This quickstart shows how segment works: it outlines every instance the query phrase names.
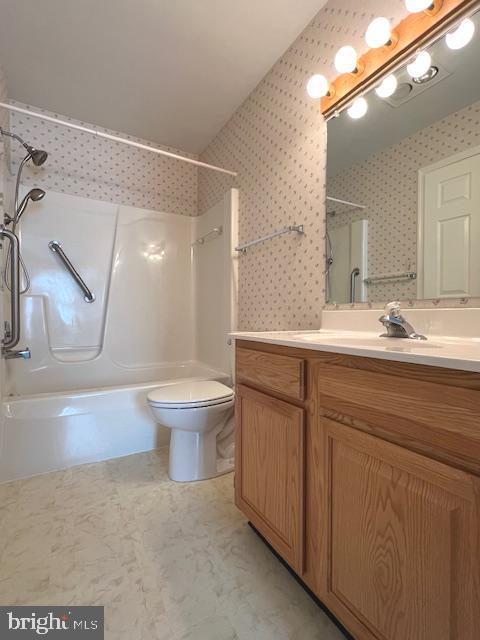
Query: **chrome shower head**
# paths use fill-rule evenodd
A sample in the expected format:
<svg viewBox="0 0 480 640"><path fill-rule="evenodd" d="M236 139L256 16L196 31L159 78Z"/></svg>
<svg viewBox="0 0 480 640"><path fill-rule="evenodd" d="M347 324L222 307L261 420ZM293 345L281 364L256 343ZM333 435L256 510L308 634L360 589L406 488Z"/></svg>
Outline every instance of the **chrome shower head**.
<svg viewBox="0 0 480 640"><path fill-rule="evenodd" d="M35 166L41 166L47 160L48 154L46 151L36 149L27 143L17 134L8 131L0 127L0 134L13 138L19 142L27 151L30 156L26 159L31 159Z"/></svg>
<svg viewBox="0 0 480 640"><path fill-rule="evenodd" d="M39 188L33 188L27 195L27 197L36 202L37 201L41 200L46 195L45 191Z"/></svg>
<svg viewBox="0 0 480 640"><path fill-rule="evenodd" d="M14 219L15 224L17 224L25 211L28 204L29 200L36 202L42 200L46 193L45 191L39 188L33 188L25 195L19 206Z"/></svg>
<svg viewBox="0 0 480 640"><path fill-rule="evenodd" d="M27 150L28 151L35 166L40 166L44 164L48 157L48 153L44 150L39 150L32 147L28 145L24 145Z"/></svg>

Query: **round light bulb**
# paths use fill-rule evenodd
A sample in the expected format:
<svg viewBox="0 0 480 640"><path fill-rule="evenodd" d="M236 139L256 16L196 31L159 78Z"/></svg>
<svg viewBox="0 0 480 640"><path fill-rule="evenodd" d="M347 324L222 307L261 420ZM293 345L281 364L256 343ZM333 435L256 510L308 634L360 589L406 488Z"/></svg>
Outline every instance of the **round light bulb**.
<svg viewBox="0 0 480 640"><path fill-rule="evenodd" d="M414 61L407 66L407 71L409 75L413 78L418 78L422 76L427 73L430 68L432 63L432 59L430 54L426 51L421 51L417 56Z"/></svg>
<svg viewBox="0 0 480 640"><path fill-rule="evenodd" d="M405 5L407 10L412 13L418 13L426 10L431 8L434 4L433 0L405 0Z"/></svg>
<svg viewBox="0 0 480 640"><path fill-rule="evenodd" d="M348 114L351 118L356 119L362 118L366 114L368 110L368 104L365 98L361 97L356 99L351 106L347 111Z"/></svg>
<svg viewBox="0 0 480 640"><path fill-rule="evenodd" d="M397 78L393 74L386 77L382 82L375 90L377 95L382 98L387 98L394 94L397 88L398 84Z"/></svg>
<svg viewBox="0 0 480 640"><path fill-rule="evenodd" d="M334 62L336 70L340 73L347 73L355 71L357 66L357 54L355 50L352 46L347 45L341 48L336 54Z"/></svg>
<svg viewBox="0 0 480 640"><path fill-rule="evenodd" d="M453 50L461 49L469 43L473 37L475 30L475 23L470 19L464 19L454 31L450 32L446 35L446 43L449 48Z"/></svg>
<svg viewBox="0 0 480 640"><path fill-rule="evenodd" d="M370 24L366 32L366 39L367 45L371 48L378 48L384 46L390 42L392 36L390 22L387 18L380 17L373 20Z"/></svg>
<svg viewBox="0 0 480 640"><path fill-rule="evenodd" d="M329 93L329 85L328 81L326 77L320 74L314 74L309 80L307 84L307 92L309 96L313 99L319 99L325 96Z"/></svg>

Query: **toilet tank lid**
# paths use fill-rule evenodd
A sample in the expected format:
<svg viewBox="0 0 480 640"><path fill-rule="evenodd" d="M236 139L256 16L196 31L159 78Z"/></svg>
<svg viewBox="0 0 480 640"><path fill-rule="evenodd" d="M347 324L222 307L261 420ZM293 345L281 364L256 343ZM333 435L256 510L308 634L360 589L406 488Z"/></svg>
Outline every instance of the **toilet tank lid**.
<svg viewBox="0 0 480 640"><path fill-rule="evenodd" d="M232 389L216 381L194 381L196 382L177 383L154 389L148 393L147 398L151 403L172 404L192 404L202 402L227 399L233 397L234 393Z"/></svg>

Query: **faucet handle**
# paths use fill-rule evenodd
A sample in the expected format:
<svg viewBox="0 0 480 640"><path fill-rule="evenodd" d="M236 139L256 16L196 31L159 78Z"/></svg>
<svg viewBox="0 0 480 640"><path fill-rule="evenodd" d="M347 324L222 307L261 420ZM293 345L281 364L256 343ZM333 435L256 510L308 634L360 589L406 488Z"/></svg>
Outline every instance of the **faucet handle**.
<svg viewBox="0 0 480 640"><path fill-rule="evenodd" d="M387 303L385 307L385 311L386 315L389 315L397 318L401 316L401 307L400 302L396 301L392 301L392 302Z"/></svg>

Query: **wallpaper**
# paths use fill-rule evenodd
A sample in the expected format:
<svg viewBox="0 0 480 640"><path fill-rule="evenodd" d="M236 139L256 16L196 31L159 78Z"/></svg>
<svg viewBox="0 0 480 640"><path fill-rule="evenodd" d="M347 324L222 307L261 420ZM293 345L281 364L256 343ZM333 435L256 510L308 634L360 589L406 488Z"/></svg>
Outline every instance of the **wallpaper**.
<svg viewBox="0 0 480 640"><path fill-rule="evenodd" d="M96 138L90 134L77 131L12 112L10 116L12 130L22 136L30 145L47 150L49 154L48 160L42 167L36 168L29 162L22 175L24 183L64 193L116 203L189 216L197 216L197 168L192 165L113 142ZM12 172L16 172L23 155L22 146L11 144ZM67 117L31 107L35 110L78 124L93 128L91 124L77 121ZM102 131L154 146L151 142L134 138L118 132L99 128ZM162 147L167 150L184 155L189 155L175 149Z"/></svg>
<svg viewBox="0 0 480 640"><path fill-rule="evenodd" d="M339 198L360 202L368 207L363 212L353 212L345 207L335 205L337 216L328 218L328 226L333 227L346 224L354 220L365 218L369 220L368 254L369 258L369 276L411 270L416 271L418 190L418 170L464 150L480 145L480 101L472 105L457 112L404 139L399 143L374 154L362 162L345 169L329 180L329 193ZM368 300L374 302L396 299L416 299L416 281L400 282L378 283L369 286Z"/></svg>
<svg viewBox="0 0 480 640"><path fill-rule="evenodd" d="M324 217L326 142L326 130L319 104L307 98L305 86L312 73L318 72L334 78L333 60L338 47L350 43L361 52L366 48L363 36L370 20L383 14L397 24L406 14L403 0L378 1L330 0L276 64L201 155L203 161L219 164L239 172L239 177L233 179L203 170L199 170L199 211L203 212L216 202L227 187L236 186L240 191L239 242L245 242L294 223L305 225L305 236L286 235L253 248L239 257L239 328L243 330L286 330L318 328L324 298L325 234Z"/></svg>

